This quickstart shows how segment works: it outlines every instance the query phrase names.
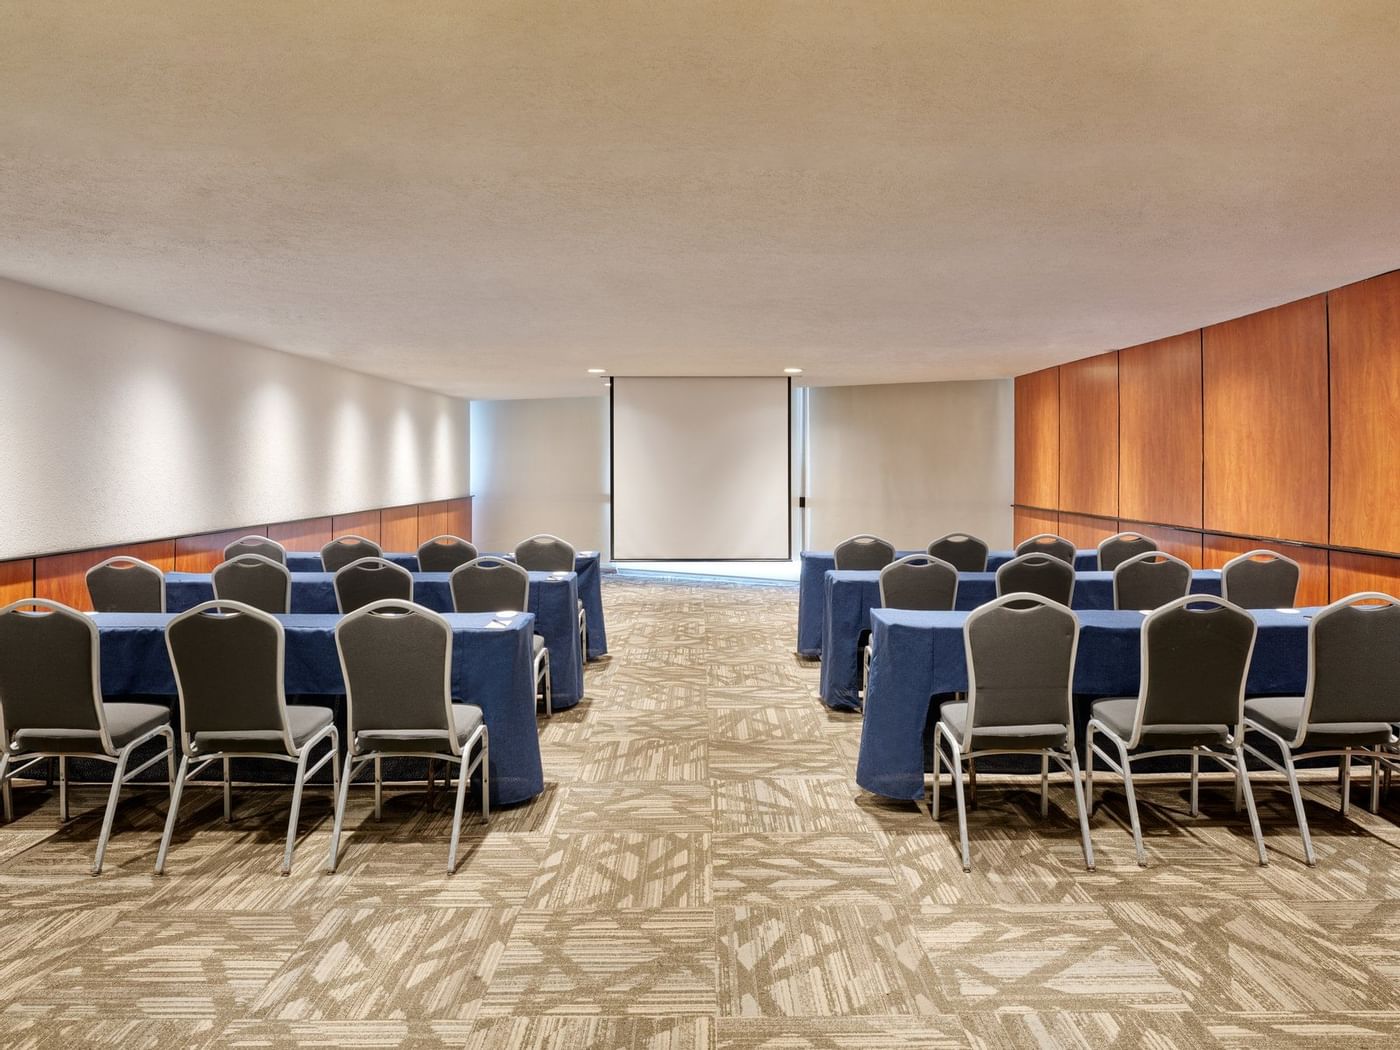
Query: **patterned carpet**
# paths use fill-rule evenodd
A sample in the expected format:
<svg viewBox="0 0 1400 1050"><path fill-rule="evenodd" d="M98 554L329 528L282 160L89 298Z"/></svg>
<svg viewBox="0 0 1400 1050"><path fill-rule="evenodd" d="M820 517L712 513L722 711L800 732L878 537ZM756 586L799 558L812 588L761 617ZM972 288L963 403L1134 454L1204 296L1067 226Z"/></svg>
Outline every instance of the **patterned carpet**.
<svg viewBox="0 0 1400 1050"><path fill-rule="evenodd" d="M497 813L488 832L467 816L460 872L444 876L449 800L440 792L430 813L421 787L388 794L383 824L370 822L368 792L353 794L340 872L325 876L327 792L309 792L294 875L276 876L288 798L284 791L239 791L233 826L222 824L218 791L192 791L166 877L150 874L166 799L158 790L127 796L101 878L88 876L103 792L77 789L74 822L58 830L56 801L34 788L19 793L20 819L0 829L0 1045L7 1047L451 1047L900 1050L953 1047L1289 1047L1344 1042L1350 1048L1398 1045L1400 1031L1400 790L1378 816L1337 817L1334 791L1321 784L1309 802L1320 865L1306 870L1284 794L1259 790L1273 864L1260 870L1225 789L1203 790L1203 817L1190 819L1180 785L1149 785L1144 812L1151 867L1138 869L1116 789L1093 821L1099 870L1084 872L1067 786L1057 785L1044 823L1031 790L984 776L971 823L974 873L959 870L954 819L935 826L924 807L879 801L853 784L860 716L829 713L816 698L817 667L794 658L795 587L608 578L604 586L613 656L587 670L587 700L541 725L548 790L532 804Z"/></svg>

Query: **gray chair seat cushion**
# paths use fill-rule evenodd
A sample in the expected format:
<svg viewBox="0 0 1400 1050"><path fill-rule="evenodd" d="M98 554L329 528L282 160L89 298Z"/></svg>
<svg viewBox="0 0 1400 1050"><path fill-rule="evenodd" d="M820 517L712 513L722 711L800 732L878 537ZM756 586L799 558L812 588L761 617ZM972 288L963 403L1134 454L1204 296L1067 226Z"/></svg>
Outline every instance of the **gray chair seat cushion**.
<svg viewBox="0 0 1400 1050"><path fill-rule="evenodd" d="M114 702L104 704L104 710L113 746L118 750L152 730L170 722L170 712L165 706L151 704ZM103 754L98 733L85 730L61 729L45 730L31 729L15 733L15 742L27 751L78 754Z"/></svg>
<svg viewBox="0 0 1400 1050"><path fill-rule="evenodd" d="M1145 726L1138 748L1175 748L1217 744L1222 744L1228 739L1229 727L1222 725L1196 724ZM1122 741L1126 742L1131 739L1138 703L1137 697L1107 699L1095 702L1092 707L1092 715Z"/></svg>
<svg viewBox="0 0 1400 1050"><path fill-rule="evenodd" d="M1054 724L1035 724L1022 726L978 727L970 743L969 750L999 749L1008 750L1034 750L1063 747L1068 735L1067 726ZM968 704L964 702L951 702L943 704L940 711L941 720L946 723L956 739L962 740L966 725Z"/></svg>
<svg viewBox="0 0 1400 1050"><path fill-rule="evenodd" d="M533 652L536 656L543 651L545 647L545 641L543 636L537 634L533 636Z"/></svg>
<svg viewBox="0 0 1400 1050"><path fill-rule="evenodd" d="M287 754L283 735L277 730L236 730L237 731L202 732L195 734L195 749L197 753L211 753L222 751L277 754ZM333 722L333 712L329 708L307 705L288 705L287 718L294 746L300 748L309 739Z"/></svg>
<svg viewBox="0 0 1400 1050"><path fill-rule="evenodd" d="M1387 743L1393 732L1389 724L1378 722L1311 724L1301 747L1305 748L1359 746ZM1301 696L1247 699L1245 706L1246 716L1264 728L1291 742L1296 736L1301 720L1304 700Z"/></svg>
<svg viewBox="0 0 1400 1050"><path fill-rule="evenodd" d="M446 733L436 730L372 730L356 732L356 741L360 754L374 751L408 753L445 750L447 744ZM454 703L451 709L459 748L483 723L483 712L478 706Z"/></svg>

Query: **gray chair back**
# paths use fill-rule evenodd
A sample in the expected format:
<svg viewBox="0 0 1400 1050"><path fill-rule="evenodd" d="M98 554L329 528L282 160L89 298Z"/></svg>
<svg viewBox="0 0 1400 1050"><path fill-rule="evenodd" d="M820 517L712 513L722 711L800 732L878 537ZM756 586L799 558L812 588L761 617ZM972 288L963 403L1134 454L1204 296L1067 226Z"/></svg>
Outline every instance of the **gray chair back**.
<svg viewBox="0 0 1400 1050"><path fill-rule="evenodd" d="M1015 549L1018 556L1031 553L1044 554L1061 560L1074 567L1076 555L1076 548L1069 540L1054 534L1042 533L1022 541Z"/></svg>
<svg viewBox="0 0 1400 1050"><path fill-rule="evenodd" d="M374 602L389 599L411 603L413 596L413 576L406 568L378 557L365 557L345 566L335 573L334 584L338 610L344 615Z"/></svg>
<svg viewBox="0 0 1400 1050"><path fill-rule="evenodd" d="M486 556L475 559L453 571L450 582L455 612L461 613L495 612L509 610L520 612L528 610L529 590L529 574L520 565L497 557Z"/></svg>
<svg viewBox="0 0 1400 1050"><path fill-rule="evenodd" d="M321 555L324 571L335 573L349 564L367 557L382 557L383 551L378 544L366 538L355 535L345 535L333 540L321 548Z"/></svg>
<svg viewBox="0 0 1400 1050"><path fill-rule="evenodd" d="M989 548L986 542L974 536L957 533L943 536L930 543L927 549L927 554L950 564L959 572L983 572L987 570Z"/></svg>
<svg viewBox="0 0 1400 1050"><path fill-rule="evenodd" d="M166 599L163 573L155 566L136 558L118 556L107 559L92 567L85 575L89 596L95 610L99 612L121 612L162 613L166 611Z"/></svg>
<svg viewBox="0 0 1400 1050"><path fill-rule="evenodd" d="M286 549L282 544L265 536L249 535L236 540L224 548L223 557L226 562L244 554L258 555L285 566L287 558Z"/></svg>
<svg viewBox="0 0 1400 1050"><path fill-rule="evenodd" d="M1177 598L1157 608L1145 618L1141 635L1141 681L1135 729L1130 745L1135 746L1144 728L1193 726L1226 728L1233 733L1242 725L1245 686L1258 627L1250 613L1214 595L1192 595Z"/></svg>
<svg viewBox="0 0 1400 1050"><path fill-rule="evenodd" d="M552 572L571 572L575 570L575 552L573 547L559 537L547 534L539 534L522 541L515 549L515 557L518 564L527 571Z"/></svg>
<svg viewBox="0 0 1400 1050"><path fill-rule="evenodd" d="M1186 595L1190 589L1192 570L1186 562L1156 550L1135 555L1117 566L1113 571L1114 609L1154 610Z"/></svg>
<svg viewBox="0 0 1400 1050"><path fill-rule="evenodd" d="M1290 608L1294 606L1301 572L1298 562L1269 550L1255 549L1232 559L1222 568L1222 595L1234 604L1247 609Z"/></svg>
<svg viewBox="0 0 1400 1050"><path fill-rule="evenodd" d="M290 612L292 577L284 564L258 554L243 554L217 565L212 572L213 589L216 600L237 602L271 614L285 614Z"/></svg>
<svg viewBox="0 0 1400 1050"><path fill-rule="evenodd" d="M220 751L220 738L262 741L269 750L295 755L295 748L286 718L284 685L285 637L281 623L269 614L237 602L213 601L200 604L174 618L166 628L166 643L179 694L182 738L187 755Z"/></svg>
<svg viewBox="0 0 1400 1050"><path fill-rule="evenodd" d="M1018 592L1034 594L1064 606L1071 605L1076 574L1070 563L1058 557L1043 553L1021 554L1002 565L996 572L997 597Z"/></svg>
<svg viewBox="0 0 1400 1050"><path fill-rule="evenodd" d="M452 755L460 754L451 712L452 629L440 615L410 602L386 600L373 602L344 617L336 627L336 640L346 689L348 730L352 748L357 734L371 733L417 735L439 734Z"/></svg>
<svg viewBox="0 0 1400 1050"><path fill-rule="evenodd" d="M1098 567L1100 571L1113 571L1124 562L1141 554L1158 550L1156 541L1135 532L1120 532L1101 541L1097 548Z"/></svg>
<svg viewBox="0 0 1400 1050"><path fill-rule="evenodd" d="M1315 726L1344 726L1357 723L1400 723L1400 599L1379 592L1362 592L1339 599L1312 617L1309 626L1309 674L1304 706L1304 724Z"/></svg>
<svg viewBox="0 0 1400 1050"><path fill-rule="evenodd" d="M0 608L0 743L23 750L25 735L41 734L46 740L72 737L75 749L114 754L106 725L101 696L99 635L92 620L64 604L30 597Z"/></svg>
<svg viewBox="0 0 1400 1050"><path fill-rule="evenodd" d="M976 609L965 622L964 638L968 680L968 710L963 744L971 740L974 729L1013 726L1065 726L1071 746L1073 742L1072 683L1080 623L1070 609L1035 593L1018 592L1004 595Z"/></svg>
<svg viewBox="0 0 1400 1050"><path fill-rule="evenodd" d="M881 606L885 608L928 611L945 611L954 609L958 586L958 574L954 566L933 556L916 554L907 556L888 565L880 571L879 581Z"/></svg>
<svg viewBox="0 0 1400 1050"><path fill-rule="evenodd" d="M419 546L417 554L420 570L424 572L451 572L460 566L474 560L479 556L477 548L471 543L456 536L442 535L429 540Z"/></svg>
<svg viewBox="0 0 1400 1050"><path fill-rule="evenodd" d="M872 535L862 534L851 537L837 545L834 551L834 562L836 570L865 571L879 571L894 561L896 552L892 544Z"/></svg>

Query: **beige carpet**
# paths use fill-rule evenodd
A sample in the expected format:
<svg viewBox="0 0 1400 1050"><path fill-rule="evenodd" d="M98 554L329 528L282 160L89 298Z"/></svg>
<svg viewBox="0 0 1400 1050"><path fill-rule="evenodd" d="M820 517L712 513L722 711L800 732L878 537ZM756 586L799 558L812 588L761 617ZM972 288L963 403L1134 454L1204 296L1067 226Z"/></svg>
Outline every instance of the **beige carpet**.
<svg viewBox="0 0 1400 1050"><path fill-rule="evenodd" d="M55 802L37 788L20 792L20 820L0 828L0 1047L581 1047L883 1050L922 1047L1181 1047L1394 1046L1400 1035L1400 790L1378 817L1337 818L1334 793L1320 785L1309 806L1321 865L1306 870L1284 794L1259 791L1274 862L1262 870L1223 789L1203 792L1203 817L1191 820L1179 787L1149 787L1144 808L1151 868L1138 870L1116 790L1093 822L1099 870L1084 872L1067 787L1054 788L1050 819L1041 823L1032 792L984 778L972 823L974 873L959 870L955 820L933 825L924 807L887 803L861 792L852 780L861 719L828 712L816 698L817 667L794 659L795 587L606 580L611 659L589 667L585 702L541 725L548 790L532 804L498 813L486 832L468 815L460 872L446 878L447 798L428 813L422 789L390 795L383 824L370 822L368 793L353 795L340 873L325 876L327 793L310 792L294 875L277 877L287 793L241 791L232 827L222 823L217 790L191 793L166 877L150 874L165 800L159 791L136 792L123 805L103 877L87 875L103 796L91 787L76 791L75 822L57 830Z"/></svg>

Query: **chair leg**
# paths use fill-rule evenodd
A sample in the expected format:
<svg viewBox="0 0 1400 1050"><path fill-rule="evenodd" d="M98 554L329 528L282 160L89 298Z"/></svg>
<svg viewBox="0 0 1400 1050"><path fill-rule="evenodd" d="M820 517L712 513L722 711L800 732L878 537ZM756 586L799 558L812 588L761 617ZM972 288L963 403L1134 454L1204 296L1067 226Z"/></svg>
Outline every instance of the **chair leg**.
<svg viewBox="0 0 1400 1050"><path fill-rule="evenodd" d="M169 795L173 798L176 773L176 743L173 729L167 727L164 734L167 746L167 780Z"/></svg>
<svg viewBox="0 0 1400 1050"><path fill-rule="evenodd" d="M1379 760L1372 758L1371 785L1371 797L1369 811L1373 814L1378 814L1380 803L1380 765Z"/></svg>
<svg viewBox="0 0 1400 1050"><path fill-rule="evenodd" d="M956 746L951 746L952 753L950 765L955 791L955 797L958 809L959 831L962 864L964 872L971 872L970 853L967 828L967 808L963 788L961 766L962 761L959 750Z"/></svg>
<svg viewBox="0 0 1400 1050"><path fill-rule="evenodd" d="M1238 746L1235 750L1236 762L1236 797L1243 795L1247 806L1252 832L1255 840L1261 867L1268 864L1267 853L1263 837L1255 801L1250 783L1243 749Z"/></svg>
<svg viewBox="0 0 1400 1050"><path fill-rule="evenodd" d="M546 717L552 717L553 711L552 686L552 664L551 655L546 651L543 662L545 703Z"/></svg>
<svg viewBox="0 0 1400 1050"><path fill-rule="evenodd" d="M1346 748L1341 760L1340 778L1341 782L1340 789L1341 793L1340 812L1343 816L1348 815L1351 790L1351 750Z"/></svg>
<svg viewBox="0 0 1400 1050"><path fill-rule="evenodd" d="M480 761L479 765L481 794L481 814L483 823L489 823L490 817L489 742L489 731L483 729L480 747Z"/></svg>
<svg viewBox="0 0 1400 1050"><path fill-rule="evenodd" d="M1072 745L1068 750L1072 772L1076 809L1080 827L1087 871L1095 871L1095 864L1086 806L1077 755Z"/></svg>
<svg viewBox="0 0 1400 1050"><path fill-rule="evenodd" d="M468 774L469 749L463 749L459 763L458 785L456 795L452 830L447 867L448 876L454 874L456 869L456 861L459 844L462 819L466 794L470 778Z"/></svg>
<svg viewBox="0 0 1400 1050"><path fill-rule="evenodd" d="M1049 758L1048 754L1041 754L1040 800L1040 816L1045 819L1048 815L1048 788Z"/></svg>
<svg viewBox="0 0 1400 1050"><path fill-rule="evenodd" d="M182 756L171 797L168 816L159 849L155 867L155 874L160 875L164 873L166 860L177 819L178 811L189 765L189 756Z"/></svg>
<svg viewBox="0 0 1400 1050"><path fill-rule="evenodd" d="M224 819L226 823L232 823L232 805L231 782L230 761L226 756L222 761L222 778Z"/></svg>
<svg viewBox="0 0 1400 1050"><path fill-rule="evenodd" d="M290 874L292 864L308 759L311 749L308 744L302 751L297 763L285 851L280 874L286 876Z"/></svg>
<svg viewBox="0 0 1400 1050"><path fill-rule="evenodd" d="M968 800L971 807L975 808L977 804L977 777L976 772L975 759L970 758L967 760L968 776ZM961 767L959 764L958 771L958 775L961 779Z"/></svg>
<svg viewBox="0 0 1400 1050"><path fill-rule="evenodd" d="M114 773L91 873L96 876L101 874L105 851L111 832L127 763L131 753L131 746L122 749L114 768Z"/></svg>
<svg viewBox="0 0 1400 1050"><path fill-rule="evenodd" d="M349 787L357 771L352 760L347 760L347 766L344 777L340 779L327 866L327 874L334 874L338 865L339 843L342 831L345 811L347 804Z"/></svg>
<svg viewBox="0 0 1400 1050"><path fill-rule="evenodd" d="M429 758L427 761L427 767L426 806L429 811L432 811L435 794L436 782L436 759Z"/></svg>
<svg viewBox="0 0 1400 1050"><path fill-rule="evenodd" d="M941 784L942 748L939 731L935 728L934 740L933 773L933 781L930 804L931 816L934 821L941 820Z"/></svg>
<svg viewBox="0 0 1400 1050"><path fill-rule="evenodd" d="M377 822L382 819L382 765L380 756L376 755L373 761L374 769L374 818Z"/></svg>
<svg viewBox="0 0 1400 1050"><path fill-rule="evenodd" d="M1305 854L1306 863L1310 866L1316 866L1316 860L1307 823L1303 802L1291 753L1285 746L1282 751L1286 773Z"/></svg>
<svg viewBox="0 0 1400 1050"><path fill-rule="evenodd" d="M67 758L61 755L58 760L59 768L60 814L60 823L66 823L69 819L68 783L67 778Z"/></svg>
<svg viewBox="0 0 1400 1050"><path fill-rule="evenodd" d="M10 763L10 756L8 752L0 753L0 804L3 808L4 821L9 824L13 819L13 806L10 782L8 778L8 767Z"/></svg>
<svg viewBox="0 0 1400 1050"><path fill-rule="evenodd" d="M1132 778L1130 762L1126 747L1114 734L1112 738L1119 751L1124 785L1138 865L1146 868L1147 860L1141 832L1138 808Z"/></svg>
<svg viewBox="0 0 1400 1050"><path fill-rule="evenodd" d="M1190 801L1189 814L1193 817L1199 817L1199 749L1193 746L1190 761L1191 766L1190 785Z"/></svg>

